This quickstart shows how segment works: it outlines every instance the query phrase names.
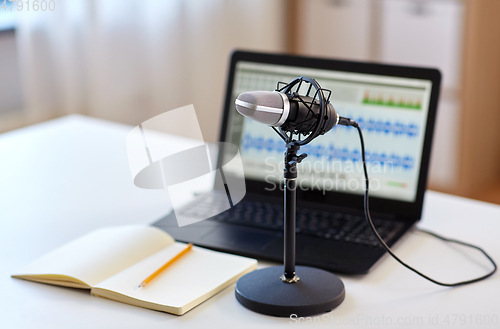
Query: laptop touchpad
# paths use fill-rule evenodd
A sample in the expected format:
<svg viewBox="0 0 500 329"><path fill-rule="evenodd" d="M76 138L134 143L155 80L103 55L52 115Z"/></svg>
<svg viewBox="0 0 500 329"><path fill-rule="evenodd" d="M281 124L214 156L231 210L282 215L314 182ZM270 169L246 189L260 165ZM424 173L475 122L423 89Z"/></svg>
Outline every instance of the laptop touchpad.
<svg viewBox="0 0 500 329"><path fill-rule="evenodd" d="M252 250L263 250L273 242L280 237L278 233L269 232L269 233L246 228L230 227L222 227L210 233L202 239L202 243L208 245L229 247L235 249L247 251Z"/></svg>

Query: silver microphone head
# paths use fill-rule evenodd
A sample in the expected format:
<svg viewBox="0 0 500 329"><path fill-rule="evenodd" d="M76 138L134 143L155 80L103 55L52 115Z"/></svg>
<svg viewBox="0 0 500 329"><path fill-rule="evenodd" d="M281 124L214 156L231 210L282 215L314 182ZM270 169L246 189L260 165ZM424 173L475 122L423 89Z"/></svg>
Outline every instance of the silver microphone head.
<svg viewBox="0 0 500 329"><path fill-rule="evenodd" d="M290 107L289 105L288 98L285 94L276 91L272 92L266 91L253 91L240 94L235 102L236 108L237 111L244 116L265 124L272 126L280 126L284 123L288 116Z"/></svg>

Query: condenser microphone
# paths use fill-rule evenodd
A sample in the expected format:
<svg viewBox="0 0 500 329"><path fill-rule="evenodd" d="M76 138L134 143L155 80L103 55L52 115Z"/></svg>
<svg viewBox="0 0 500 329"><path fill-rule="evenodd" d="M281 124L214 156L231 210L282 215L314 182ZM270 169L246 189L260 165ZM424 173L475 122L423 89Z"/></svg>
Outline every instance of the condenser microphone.
<svg viewBox="0 0 500 329"><path fill-rule="evenodd" d="M253 91L243 93L239 95L235 102L237 111L244 116L269 126L278 127L285 131L296 131L305 134L310 133L319 119L320 106L318 101L308 96L300 96L300 102L296 96L276 91ZM338 123L339 117L331 103L326 105L325 122L321 130L320 134L324 134L330 130Z"/></svg>

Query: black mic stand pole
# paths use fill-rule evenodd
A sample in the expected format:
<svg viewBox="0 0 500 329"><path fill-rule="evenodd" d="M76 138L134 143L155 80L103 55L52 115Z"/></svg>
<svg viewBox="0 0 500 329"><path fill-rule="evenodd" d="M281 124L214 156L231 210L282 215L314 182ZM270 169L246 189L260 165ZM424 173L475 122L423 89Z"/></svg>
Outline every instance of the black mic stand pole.
<svg viewBox="0 0 500 329"><path fill-rule="evenodd" d="M300 163L308 154L297 155L300 146L293 142L289 142L287 146L284 159L284 274L281 278L282 281L289 283L295 283L301 279L295 275L295 255L296 249L295 245L296 231L296 193L297 163Z"/></svg>

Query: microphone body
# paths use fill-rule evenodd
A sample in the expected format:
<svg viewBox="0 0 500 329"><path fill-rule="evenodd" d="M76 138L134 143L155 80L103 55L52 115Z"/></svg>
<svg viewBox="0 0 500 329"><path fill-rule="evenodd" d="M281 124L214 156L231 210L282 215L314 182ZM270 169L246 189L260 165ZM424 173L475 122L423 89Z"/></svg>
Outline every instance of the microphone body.
<svg viewBox="0 0 500 329"><path fill-rule="evenodd" d="M273 127L280 127L284 131L294 131L304 134L310 133L319 119L320 104L312 98L308 96L300 96L302 102L298 100L291 95L276 91L272 92L266 91L254 91L240 94L235 102L237 111L244 116ZM330 130L338 123L339 117L332 104L327 102L325 117L325 122L320 134L324 134ZM309 109L304 103L310 104Z"/></svg>

